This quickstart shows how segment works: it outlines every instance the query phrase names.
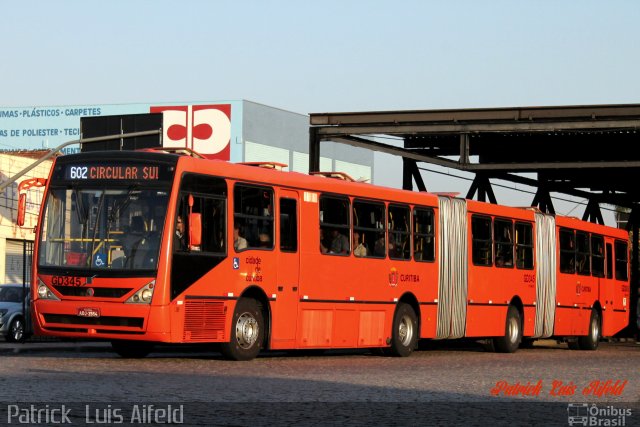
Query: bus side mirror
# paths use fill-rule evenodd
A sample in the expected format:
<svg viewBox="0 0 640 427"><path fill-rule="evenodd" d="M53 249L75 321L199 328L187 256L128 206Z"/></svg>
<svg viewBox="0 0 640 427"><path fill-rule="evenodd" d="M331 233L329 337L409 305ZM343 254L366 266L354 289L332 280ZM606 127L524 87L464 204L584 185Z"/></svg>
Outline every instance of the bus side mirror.
<svg viewBox="0 0 640 427"><path fill-rule="evenodd" d="M194 249L194 247L199 247L201 244L201 237L202 233L201 222L201 213L189 213L189 240L188 244L190 249Z"/></svg>
<svg viewBox="0 0 640 427"><path fill-rule="evenodd" d="M18 226L22 227L24 226L26 209L26 193L23 193L19 195L18 208L18 210L16 222Z"/></svg>
<svg viewBox="0 0 640 427"><path fill-rule="evenodd" d="M18 226L23 227L25 221L26 209L27 193L29 189L34 188L43 187L47 184L47 179L41 178L32 178L21 181L19 184L18 187L19 198L18 203L18 212L16 222Z"/></svg>

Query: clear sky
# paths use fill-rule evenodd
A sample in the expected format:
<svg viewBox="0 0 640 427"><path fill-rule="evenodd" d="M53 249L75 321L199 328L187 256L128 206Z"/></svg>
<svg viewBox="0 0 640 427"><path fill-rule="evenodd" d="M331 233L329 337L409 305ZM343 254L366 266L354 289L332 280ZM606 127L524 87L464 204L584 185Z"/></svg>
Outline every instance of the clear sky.
<svg viewBox="0 0 640 427"><path fill-rule="evenodd" d="M0 106L63 105L245 99L301 113L346 111L640 103L640 1L617 1L401 1L226 1L166 0L54 1L2 1L0 29ZM426 173L427 188L434 191L449 191L452 186L438 175ZM469 182L457 182L466 190Z"/></svg>

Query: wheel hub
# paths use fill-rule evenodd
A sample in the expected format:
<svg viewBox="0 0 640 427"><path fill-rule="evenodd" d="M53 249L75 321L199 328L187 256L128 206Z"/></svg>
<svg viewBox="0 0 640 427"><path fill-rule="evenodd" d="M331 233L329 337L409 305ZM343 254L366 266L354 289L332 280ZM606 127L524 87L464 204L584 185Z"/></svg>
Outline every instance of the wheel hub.
<svg viewBox="0 0 640 427"><path fill-rule="evenodd" d="M236 339L239 346L245 349L251 348L254 345L258 338L259 330L258 323L251 313L244 313L238 317L236 324Z"/></svg>
<svg viewBox="0 0 640 427"><path fill-rule="evenodd" d="M404 315L399 324L398 331L398 337L403 346L409 346L413 337L413 323L409 317Z"/></svg>

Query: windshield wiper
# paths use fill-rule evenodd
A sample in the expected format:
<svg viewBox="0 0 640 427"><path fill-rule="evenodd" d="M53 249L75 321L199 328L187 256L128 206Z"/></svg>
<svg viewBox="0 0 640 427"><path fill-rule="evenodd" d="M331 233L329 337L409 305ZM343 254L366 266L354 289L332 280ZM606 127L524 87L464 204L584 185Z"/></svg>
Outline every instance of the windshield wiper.
<svg viewBox="0 0 640 427"><path fill-rule="evenodd" d="M76 212L78 219L78 223L83 225L86 224L88 217L88 212L85 208L81 193L76 186L74 188L73 193L75 197L76 201L76 205L77 207Z"/></svg>
<svg viewBox="0 0 640 427"><path fill-rule="evenodd" d="M129 187L128 191L125 198L124 198L119 202L114 204L114 206L108 218L108 231L113 221L119 216L120 212L126 208L130 204L131 200L131 196L134 191L138 190L139 186L134 184L133 186Z"/></svg>

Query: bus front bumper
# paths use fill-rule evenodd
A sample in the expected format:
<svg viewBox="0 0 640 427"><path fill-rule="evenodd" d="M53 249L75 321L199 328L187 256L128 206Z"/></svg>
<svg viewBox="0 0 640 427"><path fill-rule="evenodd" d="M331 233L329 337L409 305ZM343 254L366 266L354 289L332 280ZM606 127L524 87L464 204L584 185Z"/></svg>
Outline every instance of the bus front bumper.
<svg viewBox="0 0 640 427"><path fill-rule="evenodd" d="M59 301L37 300L34 303L34 317L35 333L39 335L78 338L109 339L126 339L165 342L169 341L170 335L169 330L163 331L159 328L150 328L152 318L161 318L161 313L166 307L156 307L144 304L102 303L97 304L91 301Z"/></svg>

